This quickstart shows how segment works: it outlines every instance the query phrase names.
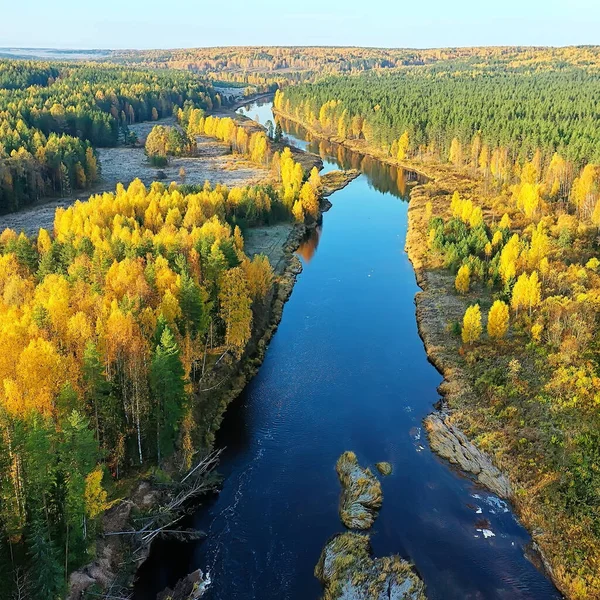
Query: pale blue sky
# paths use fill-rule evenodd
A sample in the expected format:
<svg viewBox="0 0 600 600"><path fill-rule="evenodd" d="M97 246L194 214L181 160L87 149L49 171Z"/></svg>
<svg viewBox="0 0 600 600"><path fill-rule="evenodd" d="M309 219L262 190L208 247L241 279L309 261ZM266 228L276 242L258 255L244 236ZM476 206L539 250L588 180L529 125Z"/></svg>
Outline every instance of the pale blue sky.
<svg viewBox="0 0 600 600"><path fill-rule="evenodd" d="M253 2L240 0L175 0L171 3L152 0L0 0L0 47L109 48L164 48L227 45L349 45L391 47L429 47L491 45L563 45L600 43L600 0L387 0L383 1L351 0L265 0Z"/></svg>

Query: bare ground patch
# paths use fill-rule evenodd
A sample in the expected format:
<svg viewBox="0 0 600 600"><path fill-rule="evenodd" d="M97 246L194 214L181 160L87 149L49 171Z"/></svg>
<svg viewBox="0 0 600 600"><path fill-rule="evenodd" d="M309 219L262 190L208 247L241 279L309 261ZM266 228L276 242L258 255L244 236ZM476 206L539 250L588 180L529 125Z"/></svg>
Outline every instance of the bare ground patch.
<svg viewBox="0 0 600 600"><path fill-rule="evenodd" d="M289 237L293 227L293 223L282 223L275 225L249 228L244 232L245 248L246 255L252 256L256 254L265 254L276 273L280 273L285 265L286 259L284 248Z"/></svg>

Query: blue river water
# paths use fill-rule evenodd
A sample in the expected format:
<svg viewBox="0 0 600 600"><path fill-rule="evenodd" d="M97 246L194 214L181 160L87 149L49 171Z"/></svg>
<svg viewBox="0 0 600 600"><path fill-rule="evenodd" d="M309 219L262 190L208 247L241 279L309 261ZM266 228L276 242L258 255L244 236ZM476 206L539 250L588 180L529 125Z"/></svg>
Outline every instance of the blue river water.
<svg viewBox="0 0 600 600"><path fill-rule="evenodd" d="M433 600L560 599L555 587L528 559L529 535L516 520L509 506L456 471L430 451L421 423L438 399L439 374L428 360L416 326L414 297L418 289L411 264L404 251L411 174L318 141L307 142L302 132L289 123L282 123L290 143L322 155L325 172L342 167L358 167L363 174L331 198L334 207L324 215L322 226L298 251L304 266L259 372L227 412L216 445L226 447L219 470L225 477L222 491L203 505L193 517L194 526L208 534L204 541L191 544L161 544L154 549L147 565L141 571L136 597L147 598L197 567L209 572L213 584L205 597L209 600L317 600L322 590L312 571L329 537L344 530L337 513L340 490L334 465L341 452L352 449L365 467L384 460L393 463L393 475L382 479L384 505L371 531L372 550L377 557L396 553L411 561L427 586L427 597ZM263 123L274 120L269 101L242 108L240 112Z"/></svg>

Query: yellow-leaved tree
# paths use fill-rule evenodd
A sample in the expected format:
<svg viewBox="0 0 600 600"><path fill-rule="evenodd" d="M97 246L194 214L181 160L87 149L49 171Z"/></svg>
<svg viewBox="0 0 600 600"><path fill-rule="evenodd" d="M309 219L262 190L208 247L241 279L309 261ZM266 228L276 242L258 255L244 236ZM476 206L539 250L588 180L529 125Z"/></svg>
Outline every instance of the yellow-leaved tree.
<svg viewBox="0 0 600 600"><path fill-rule="evenodd" d="M299 197L304 213L308 214L314 218L317 218L319 210L319 201L314 189L310 183L306 181L302 186Z"/></svg>
<svg viewBox="0 0 600 600"><path fill-rule="evenodd" d="M505 284L507 283L516 276L516 262L519 257L521 250L521 244L518 234L514 234L503 248L500 255L499 271L503 281Z"/></svg>
<svg viewBox="0 0 600 600"><path fill-rule="evenodd" d="M481 313L479 305L478 303L467 308L464 315L463 320L462 335L461 335L463 343L470 344L478 340L482 334Z"/></svg>
<svg viewBox="0 0 600 600"><path fill-rule="evenodd" d="M488 314L487 330L489 337L496 339L501 339L505 337L508 330L509 318L509 308L507 304L500 300L496 300L493 304Z"/></svg>
<svg viewBox="0 0 600 600"><path fill-rule="evenodd" d="M513 288L511 300L511 306L517 315L520 308L528 309L531 316L532 309L540 303L541 297L541 284L539 280L537 271L535 271L529 276L525 273L520 275Z"/></svg>
<svg viewBox="0 0 600 600"><path fill-rule="evenodd" d="M456 137L452 139L449 155L449 161L456 166L461 166L462 162L462 149L460 141Z"/></svg>
<svg viewBox="0 0 600 600"><path fill-rule="evenodd" d="M457 275L455 279L455 288L459 293L464 294L469 291L470 283L470 269L468 265L462 265L459 269Z"/></svg>
<svg viewBox="0 0 600 600"><path fill-rule="evenodd" d="M252 321L251 300L243 269L239 266L228 270L223 274L219 299L221 309L220 313L226 328L225 343L233 348L237 356L241 356L247 343L250 338Z"/></svg>
<svg viewBox="0 0 600 600"><path fill-rule="evenodd" d="M317 195L321 192L322 184L321 177L317 168L314 166L310 173L308 181Z"/></svg>
<svg viewBox="0 0 600 600"><path fill-rule="evenodd" d="M408 131L404 131L404 132L401 136L398 141L398 147L397 158L400 162L406 159L408 150L410 143L409 135Z"/></svg>
<svg viewBox="0 0 600 600"><path fill-rule="evenodd" d="M294 203L292 210L292 213L294 217L297 222L304 222L305 216L304 217L304 212L301 201L297 199Z"/></svg>

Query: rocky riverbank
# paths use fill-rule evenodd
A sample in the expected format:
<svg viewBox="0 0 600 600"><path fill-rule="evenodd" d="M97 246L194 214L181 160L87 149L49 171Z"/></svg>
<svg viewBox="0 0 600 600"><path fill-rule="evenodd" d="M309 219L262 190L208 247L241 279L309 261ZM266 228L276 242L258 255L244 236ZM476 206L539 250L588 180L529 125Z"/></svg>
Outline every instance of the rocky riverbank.
<svg viewBox="0 0 600 600"><path fill-rule="evenodd" d="M512 490L507 477L500 472L498 468L493 465L490 458L472 443L468 439L460 430L452 425L450 421L450 415L441 411L429 415L424 422L430 445L437 454L459 467L464 471L475 476L479 483L500 497L507 499L512 496Z"/></svg>

